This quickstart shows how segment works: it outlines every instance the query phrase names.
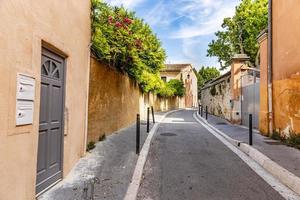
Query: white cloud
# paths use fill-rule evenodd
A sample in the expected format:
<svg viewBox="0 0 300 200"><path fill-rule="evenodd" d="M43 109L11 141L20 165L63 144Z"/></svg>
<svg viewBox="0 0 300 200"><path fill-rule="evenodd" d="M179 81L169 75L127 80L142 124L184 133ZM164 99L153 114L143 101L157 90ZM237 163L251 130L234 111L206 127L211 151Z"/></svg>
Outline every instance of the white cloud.
<svg viewBox="0 0 300 200"><path fill-rule="evenodd" d="M220 29L222 23L224 18L233 16L235 9L235 5L237 4L237 0L234 1L230 0L226 1L218 0L185 0L181 6L180 5L176 12L181 15L185 16L186 18L190 20L188 23L181 24L178 31L174 32L171 36L173 38L190 38L199 36L204 35L208 35L213 33Z"/></svg>
<svg viewBox="0 0 300 200"><path fill-rule="evenodd" d="M162 1L157 4L143 17L147 23L153 26L160 24L169 24L169 12L166 11L166 6Z"/></svg>
<svg viewBox="0 0 300 200"><path fill-rule="evenodd" d="M145 13L145 14L143 17L147 23L154 27L155 26L165 26L165 27L169 25L173 22L180 19L184 15L177 15L173 14L176 13L176 8L174 8L174 2L168 4L163 1L159 1L149 12Z"/></svg>
<svg viewBox="0 0 300 200"><path fill-rule="evenodd" d="M224 8L220 8L218 12L216 12L208 17L205 17L205 19L197 19L193 20L194 22L195 23L182 25L179 30L171 35L172 38L190 38L203 35L208 35L213 33L220 29L224 18L227 17L231 17L234 13L234 7L223 7Z"/></svg>
<svg viewBox="0 0 300 200"><path fill-rule="evenodd" d="M106 2L113 6L119 6L123 5L126 8L131 9L137 6L143 2L145 0L106 0Z"/></svg>

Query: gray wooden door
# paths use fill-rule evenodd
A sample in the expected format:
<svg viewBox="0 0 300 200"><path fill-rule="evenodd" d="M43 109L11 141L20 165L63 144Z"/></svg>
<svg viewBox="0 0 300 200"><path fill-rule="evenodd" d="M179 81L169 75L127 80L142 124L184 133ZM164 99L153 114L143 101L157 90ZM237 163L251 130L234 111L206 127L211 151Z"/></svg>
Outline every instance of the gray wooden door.
<svg viewBox="0 0 300 200"><path fill-rule="evenodd" d="M64 59L46 49L42 49L41 74L40 115L39 124L38 154L37 163L36 193L37 194L44 190L48 187L62 178L63 145L63 120L64 98L64 75L65 71L64 66Z"/></svg>

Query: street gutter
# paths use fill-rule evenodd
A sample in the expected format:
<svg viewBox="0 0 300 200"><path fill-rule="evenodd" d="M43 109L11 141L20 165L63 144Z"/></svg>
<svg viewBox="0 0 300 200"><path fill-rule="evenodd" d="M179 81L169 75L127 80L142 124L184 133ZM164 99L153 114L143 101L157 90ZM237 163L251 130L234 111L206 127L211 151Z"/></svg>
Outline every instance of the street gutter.
<svg viewBox="0 0 300 200"><path fill-rule="evenodd" d="M286 199L300 199L300 178L295 175L273 161L268 157L256 149L245 143L234 139L230 137L210 124L204 119L196 112L193 116L197 122L198 121L201 124L210 132L215 136L235 153L244 161L259 175L276 190ZM273 176L269 178L266 173L262 173L261 170L256 170L257 167L250 166L247 160L241 154L242 151L245 154L255 161L261 167L267 172ZM241 151L240 153L234 150L233 147ZM270 181L272 177L277 179ZM276 180L281 181L276 183ZM286 185L289 188L285 188ZM229 143L230 145L226 144Z"/></svg>

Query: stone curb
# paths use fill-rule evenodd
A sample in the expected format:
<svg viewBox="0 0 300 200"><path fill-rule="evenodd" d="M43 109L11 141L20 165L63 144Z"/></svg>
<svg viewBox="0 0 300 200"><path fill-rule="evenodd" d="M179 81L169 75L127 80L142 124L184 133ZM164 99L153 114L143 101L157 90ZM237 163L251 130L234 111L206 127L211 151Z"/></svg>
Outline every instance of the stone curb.
<svg viewBox="0 0 300 200"><path fill-rule="evenodd" d="M235 146L259 164L267 171L271 174L281 182L299 195L300 195L300 178L281 166L259 151L251 146L243 142L233 139L210 124L204 119L200 116L198 111L196 115L198 119L199 119L223 137L229 142Z"/></svg>
<svg viewBox="0 0 300 200"><path fill-rule="evenodd" d="M147 158L148 154L151 144L152 139L158 128L160 124L164 119L166 116L170 114L184 109L179 109L177 110L169 111L163 115L159 122L156 122L155 124L149 133L146 139L142 148L139 156L137 162L132 178L131 182L127 190L124 200L136 200L140 184L141 184L142 179L143 171Z"/></svg>

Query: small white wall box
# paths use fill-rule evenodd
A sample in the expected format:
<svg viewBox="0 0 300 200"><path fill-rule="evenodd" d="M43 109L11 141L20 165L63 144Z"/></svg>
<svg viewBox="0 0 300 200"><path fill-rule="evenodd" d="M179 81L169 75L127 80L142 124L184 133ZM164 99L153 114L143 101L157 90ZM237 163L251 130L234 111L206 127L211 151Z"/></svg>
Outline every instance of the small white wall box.
<svg viewBox="0 0 300 200"><path fill-rule="evenodd" d="M34 101L35 93L35 79L31 77L25 75L19 74L18 73L17 84L17 99L29 100Z"/></svg>
<svg viewBox="0 0 300 200"><path fill-rule="evenodd" d="M28 125L33 123L34 104L35 90L35 79L32 77L26 75L20 74L18 74L17 79L17 84L16 105L16 125Z"/></svg>
<svg viewBox="0 0 300 200"><path fill-rule="evenodd" d="M18 100L17 103L16 121L16 125L25 125L32 124L33 122L33 118L34 102L32 101L26 101Z"/></svg>

